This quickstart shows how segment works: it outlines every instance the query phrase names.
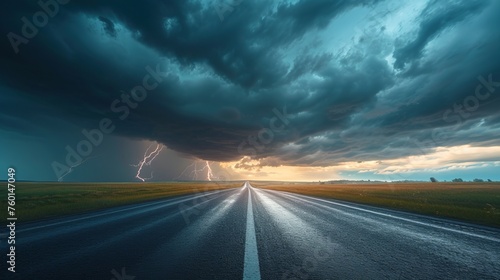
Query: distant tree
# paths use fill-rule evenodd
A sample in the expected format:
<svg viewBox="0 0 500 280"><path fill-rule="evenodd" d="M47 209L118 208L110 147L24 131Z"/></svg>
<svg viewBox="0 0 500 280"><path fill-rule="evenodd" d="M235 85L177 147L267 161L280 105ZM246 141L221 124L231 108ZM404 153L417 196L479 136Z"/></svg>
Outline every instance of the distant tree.
<svg viewBox="0 0 500 280"><path fill-rule="evenodd" d="M430 179L431 182L438 182L436 178L432 177Z"/></svg>
<svg viewBox="0 0 500 280"><path fill-rule="evenodd" d="M484 182L484 180L483 179L479 179L477 178L472 181L474 182Z"/></svg>
<svg viewBox="0 0 500 280"><path fill-rule="evenodd" d="M459 178L456 178L451 181L453 182L463 182L463 179Z"/></svg>
<svg viewBox="0 0 500 280"><path fill-rule="evenodd" d="M487 179L488 182L492 182L492 180L491 179Z"/></svg>

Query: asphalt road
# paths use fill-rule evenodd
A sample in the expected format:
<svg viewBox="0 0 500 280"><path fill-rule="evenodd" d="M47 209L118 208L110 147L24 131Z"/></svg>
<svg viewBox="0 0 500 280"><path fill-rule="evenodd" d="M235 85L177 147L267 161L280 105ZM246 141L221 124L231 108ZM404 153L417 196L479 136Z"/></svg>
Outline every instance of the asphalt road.
<svg viewBox="0 0 500 280"><path fill-rule="evenodd" d="M0 279L62 279L66 280L85 279L127 280L154 279L412 279L500 279L500 230L372 207L275 191L256 189L246 183L240 188L166 199L58 219L18 225L16 235L16 273L7 272L5 264L7 248L4 238L1 244L3 262Z"/></svg>

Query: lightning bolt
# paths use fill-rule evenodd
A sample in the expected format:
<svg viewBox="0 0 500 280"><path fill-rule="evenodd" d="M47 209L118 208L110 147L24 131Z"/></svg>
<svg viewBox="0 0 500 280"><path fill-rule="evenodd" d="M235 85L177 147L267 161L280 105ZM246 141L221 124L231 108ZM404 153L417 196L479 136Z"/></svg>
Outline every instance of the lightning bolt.
<svg viewBox="0 0 500 280"><path fill-rule="evenodd" d="M90 157L86 158L79 163L74 165L70 166L69 170L58 178L58 182L62 182L64 178L65 177L74 171L74 169L85 163L87 161L93 158L100 157L98 156L92 156L94 157Z"/></svg>
<svg viewBox="0 0 500 280"><path fill-rule="evenodd" d="M212 172L212 170L210 166L208 161L205 161L206 167L205 165L207 172L207 179L208 181L212 181L212 177L213 178L215 177Z"/></svg>
<svg viewBox="0 0 500 280"><path fill-rule="evenodd" d="M199 180L202 174L204 177L206 172L206 180L211 181L218 178L213 174L213 173L212 169L209 163L209 161L206 161L196 160L185 168L181 173L176 179L179 179L183 175L185 174L187 170L192 169L189 175L192 179L193 180ZM198 166L201 165L201 167Z"/></svg>
<svg viewBox="0 0 500 280"><path fill-rule="evenodd" d="M147 149L144 154L143 158L138 164L132 165L130 166L138 167L138 169L135 178L136 178L144 182L144 181L149 180L153 178L153 172L151 172L151 176L146 178L142 177L141 176L142 170L144 166L150 166L153 161L160 153L164 147L162 144L156 144L156 148L152 151L150 152L152 146L153 148L154 143L147 148Z"/></svg>
<svg viewBox="0 0 500 280"><path fill-rule="evenodd" d="M174 179L175 180L177 180L181 178L183 174L187 171L189 167L191 167L194 163L189 165L180 173L181 174Z"/></svg>

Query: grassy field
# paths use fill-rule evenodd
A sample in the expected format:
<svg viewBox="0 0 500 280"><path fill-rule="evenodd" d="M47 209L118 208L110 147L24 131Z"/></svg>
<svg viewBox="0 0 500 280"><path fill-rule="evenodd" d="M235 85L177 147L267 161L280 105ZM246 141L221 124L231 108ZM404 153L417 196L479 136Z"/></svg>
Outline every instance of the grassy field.
<svg viewBox="0 0 500 280"><path fill-rule="evenodd" d="M207 191L208 190L213 190L239 187L244 183L240 182L223 182L219 183L209 182L148 183L35 183L17 182L15 192L16 200L16 215L19 222L22 222L90 211L116 206L146 201L160 198ZM0 191L1 199L1 204L0 219L4 220L7 216L7 188L5 187Z"/></svg>
<svg viewBox="0 0 500 280"><path fill-rule="evenodd" d="M500 183L397 183L375 184L347 184L343 185L310 183L275 183L251 182L253 186L265 189L278 190L321 197L332 198L347 201L401 210L423 214L456 219L500 228Z"/></svg>

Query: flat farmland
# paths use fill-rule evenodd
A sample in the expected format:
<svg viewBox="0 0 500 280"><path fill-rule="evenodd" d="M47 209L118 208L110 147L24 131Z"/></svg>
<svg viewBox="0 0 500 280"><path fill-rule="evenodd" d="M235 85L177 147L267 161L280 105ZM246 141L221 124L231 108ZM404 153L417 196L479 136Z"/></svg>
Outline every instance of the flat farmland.
<svg viewBox="0 0 500 280"><path fill-rule="evenodd" d="M276 182L251 182L255 186L261 188L295 193L319 197L336 199L346 201L400 210L439 217L455 219L489 226L500 227L500 183L387 183L353 184L286 183Z"/></svg>
<svg viewBox="0 0 500 280"><path fill-rule="evenodd" d="M19 222L23 222L92 211L117 206L182 195L239 187L244 183L240 182L179 182L157 183L58 183L42 183L18 182L15 189L16 203L16 216ZM1 204L4 210L0 214L0 218L5 220L7 216L7 187L1 191Z"/></svg>

